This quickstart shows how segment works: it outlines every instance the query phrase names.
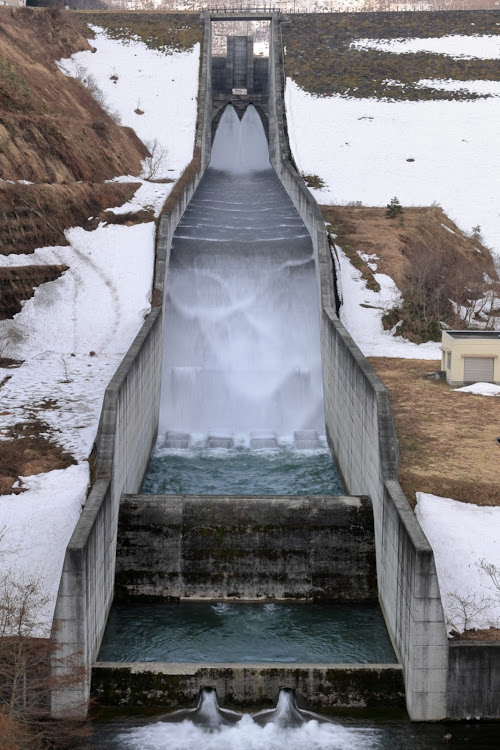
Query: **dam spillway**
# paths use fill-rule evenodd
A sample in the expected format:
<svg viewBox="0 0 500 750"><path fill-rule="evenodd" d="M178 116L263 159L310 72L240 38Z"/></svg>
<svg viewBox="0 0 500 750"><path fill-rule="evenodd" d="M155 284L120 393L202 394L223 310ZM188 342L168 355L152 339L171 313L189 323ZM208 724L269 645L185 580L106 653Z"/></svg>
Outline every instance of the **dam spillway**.
<svg viewBox="0 0 500 750"><path fill-rule="evenodd" d="M320 287L320 321L326 435L334 450L348 491L356 497L267 497L237 498L138 495L157 433L163 344L164 294L171 238L208 164L214 111L210 73L210 14L206 14L200 94L200 127L193 161L180 180L160 220L151 312L106 390L95 446L95 481L66 553L54 618L55 641L86 676L72 690L53 690L51 702L53 716L85 716L92 668L94 693L103 705L133 704L134 692L138 705L151 698L157 706L195 705L201 684L215 684L223 705L263 705L274 705L281 685L294 685L298 695L320 708L401 704L404 700L403 677L409 716L416 721L472 716L497 717L499 704L487 681L494 672L495 650L487 644L448 643L433 555L398 483L398 447L387 392L338 319L331 251L319 208L290 162L283 95L285 71L279 17L271 17L268 114L270 162L311 235ZM166 665L151 664L147 671L136 663L122 666L95 664L113 595L120 587L120 575L138 573L131 592L168 596L171 575L179 581L179 596L196 596L200 573L220 571L219 579L207 582L223 586L223 597L230 591L226 574L235 559L246 560L260 592L268 584L269 596L338 597L339 572L352 593L359 593L359 581L365 580L367 598L378 598L401 666L347 670L341 665L326 665L322 668L265 666L187 669L184 675ZM136 552L151 554L146 566L133 553L132 530L137 536ZM200 559L200 541L213 554L210 560ZM150 571L164 572L156 592ZM232 561L223 558L225 540L231 552L238 545ZM367 533L359 539L359 523L362 518ZM345 531L354 531L347 549ZM248 569L235 583L249 580ZM479 668L485 659L492 671ZM172 521L166 538L165 519ZM122 692L117 690L117 677L122 681ZM374 561L376 548L378 587ZM290 565L292 550L297 564ZM272 575L264 578L273 562Z"/></svg>
<svg viewBox="0 0 500 750"><path fill-rule="evenodd" d="M205 435L217 447L231 447L231 442L246 435L253 446L272 447L272 439L308 430L322 435L324 431L317 292L311 238L268 162L268 145L258 113L250 106L241 121L230 105L221 119L213 145L211 163L174 236L170 260L159 434Z"/></svg>
<svg viewBox="0 0 500 750"><path fill-rule="evenodd" d="M240 119L234 108L228 104L220 120L213 143L211 162L174 235L169 262L164 351L158 442L143 486L144 493L260 495L342 494L343 486L325 439L319 331L319 308L311 237L270 165L268 143L260 116L251 104Z"/></svg>

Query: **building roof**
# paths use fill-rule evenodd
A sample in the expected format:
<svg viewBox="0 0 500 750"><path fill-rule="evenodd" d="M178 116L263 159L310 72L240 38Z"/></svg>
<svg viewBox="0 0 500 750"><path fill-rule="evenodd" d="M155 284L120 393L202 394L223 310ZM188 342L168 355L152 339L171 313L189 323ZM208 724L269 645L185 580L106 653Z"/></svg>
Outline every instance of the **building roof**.
<svg viewBox="0 0 500 750"><path fill-rule="evenodd" d="M498 331L465 330L454 331L452 330L442 331L451 337L457 339L500 339L500 332Z"/></svg>

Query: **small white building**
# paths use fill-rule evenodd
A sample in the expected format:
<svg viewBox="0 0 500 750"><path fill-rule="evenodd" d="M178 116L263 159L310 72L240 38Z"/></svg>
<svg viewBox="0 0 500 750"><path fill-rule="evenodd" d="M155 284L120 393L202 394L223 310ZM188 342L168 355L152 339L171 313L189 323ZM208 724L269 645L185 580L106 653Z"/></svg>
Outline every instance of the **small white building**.
<svg viewBox="0 0 500 750"><path fill-rule="evenodd" d="M26 6L26 0L0 0L0 6L22 7Z"/></svg>
<svg viewBox="0 0 500 750"><path fill-rule="evenodd" d="M478 382L488 382L500 384L500 331L486 331L472 330L454 331L448 330L442 332L442 369L446 374L447 382L452 385L463 385Z"/></svg>

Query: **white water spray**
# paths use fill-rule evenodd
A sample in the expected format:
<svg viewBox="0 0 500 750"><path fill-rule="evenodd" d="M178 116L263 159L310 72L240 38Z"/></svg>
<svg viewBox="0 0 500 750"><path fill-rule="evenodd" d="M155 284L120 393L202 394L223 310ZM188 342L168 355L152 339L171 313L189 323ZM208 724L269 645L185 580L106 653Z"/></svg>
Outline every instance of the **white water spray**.
<svg viewBox="0 0 500 750"><path fill-rule="evenodd" d="M293 691L286 689L280 692L278 704L275 710L261 712L254 717L220 709L213 690L202 695L197 710L175 712L161 721L133 729L120 735L120 747L132 750L202 750L375 750L379 745L376 730L354 729L344 727L314 713L298 710Z"/></svg>
<svg viewBox="0 0 500 750"><path fill-rule="evenodd" d="M173 449L189 443L191 434L205 434L210 445L232 447L235 435L245 434L261 448L263 435L267 447L279 437L306 430L324 433L317 291L311 239L269 163L267 141L258 113L250 106L241 122L232 107L228 107L220 122L214 142L212 161L174 236L168 276L168 294L160 423L160 436L172 433Z"/></svg>

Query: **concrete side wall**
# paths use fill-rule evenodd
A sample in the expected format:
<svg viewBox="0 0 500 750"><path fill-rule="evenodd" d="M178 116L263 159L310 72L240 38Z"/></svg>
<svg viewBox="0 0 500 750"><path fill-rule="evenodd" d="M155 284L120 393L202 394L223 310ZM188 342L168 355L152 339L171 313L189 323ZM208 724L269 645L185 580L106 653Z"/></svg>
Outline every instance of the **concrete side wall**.
<svg viewBox="0 0 500 750"><path fill-rule="evenodd" d="M413 720L434 720L446 717L446 690L448 659L447 635L432 551L398 483L398 449L387 391L338 319L335 310L334 270L323 221L319 208L290 162L284 113L282 48L279 24L273 21L270 53L269 110L271 163L311 234L315 251L320 293L320 312L326 428L330 444L335 453L349 493L368 495L373 502L379 595L388 628L404 667L408 712Z"/></svg>
<svg viewBox="0 0 500 750"><path fill-rule="evenodd" d="M203 598L207 599L240 598L244 599L273 598L319 599L334 601L377 601L372 507L368 498L322 497L264 497L166 496L134 495L121 499L115 592L117 599Z"/></svg>
<svg viewBox="0 0 500 750"><path fill-rule="evenodd" d="M448 694L448 715L452 717L481 717L487 719L498 719L500 703L500 643L484 642L459 641L450 643Z"/></svg>
<svg viewBox="0 0 500 750"><path fill-rule="evenodd" d="M163 348L163 300L165 293L165 278L172 235L209 161L210 153L211 92L210 87L210 24L206 24L200 86L196 157L176 187L177 196L161 219L157 235L157 247L152 310L106 390L95 446L96 479L66 552L53 622L54 635L59 647L56 663L52 665L54 673L65 673L78 666L86 670L86 678L72 688L52 692L52 712L54 716L70 715L85 716L90 687L90 669L100 645L113 595L119 502L122 492L136 492L141 485L157 430Z"/></svg>
<svg viewBox="0 0 500 750"><path fill-rule="evenodd" d="M107 706L134 705L171 708L195 706L198 702L200 688L207 686L216 687L219 704L226 708L275 707L281 687L294 687L299 706L320 709L351 708L404 708L404 687L401 667L397 665L326 665L294 664L288 667L281 664L216 664L104 663L94 665L92 679L92 694L98 704Z"/></svg>

